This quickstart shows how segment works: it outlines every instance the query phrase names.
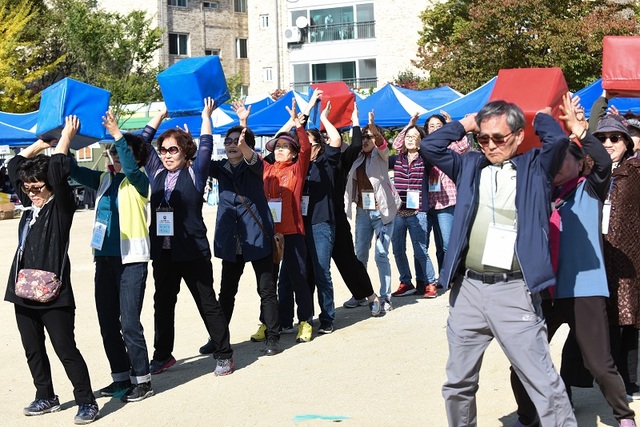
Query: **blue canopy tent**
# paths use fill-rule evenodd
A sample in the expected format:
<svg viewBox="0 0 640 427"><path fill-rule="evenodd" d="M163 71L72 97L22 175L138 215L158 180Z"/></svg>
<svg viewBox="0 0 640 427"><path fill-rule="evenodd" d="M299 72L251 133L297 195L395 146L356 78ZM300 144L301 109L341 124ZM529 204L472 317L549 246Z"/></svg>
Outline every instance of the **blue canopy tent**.
<svg viewBox="0 0 640 427"><path fill-rule="evenodd" d="M447 86L443 86L438 88L422 90L414 90L400 87L396 87L397 90L424 108L430 110L455 100L463 96L462 94Z"/></svg>
<svg viewBox="0 0 640 427"><path fill-rule="evenodd" d="M190 116L183 116L169 119L164 121L160 126L156 134L156 137L168 129L179 127L184 129L186 125L193 137L197 138L199 137L202 123L202 119L200 115L192 115ZM230 128L239 124L237 117L235 120L227 114L221 109L216 109L212 115L213 131L214 134L224 134Z"/></svg>
<svg viewBox="0 0 640 427"><path fill-rule="evenodd" d="M38 111L20 114L14 113L0 112L0 145L8 145L11 147L22 147L30 145L38 139L35 133L38 115Z"/></svg>
<svg viewBox="0 0 640 427"><path fill-rule="evenodd" d="M401 127L406 125L414 113L424 113L427 109L421 106L399 91L393 84L388 84L379 90L365 99L356 101L359 112L359 117L361 125L368 123L368 113L373 109L375 116L375 122L378 126L385 127Z"/></svg>
<svg viewBox="0 0 640 427"><path fill-rule="evenodd" d="M580 97L580 103L585 109L585 116L589 118L591 107L597 98L601 96L603 91L601 78L595 81L595 82L576 92L575 95ZM609 101L609 105L615 106L621 114L623 114L630 110L636 114L640 114L640 98L614 98Z"/></svg>
<svg viewBox="0 0 640 427"><path fill-rule="evenodd" d="M252 111L248 121L248 126L256 136L273 136L288 120L290 116L285 107L291 108L292 100L295 96L298 111L303 110L309 100L308 96L299 93L294 91L289 91L278 100L257 112Z"/></svg>
<svg viewBox="0 0 640 427"><path fill-rule="evenodd" d="M267 97L252 103L245 104L246 109L247 108L251 107L251 114L254 114L259 111L275 102L271 97L267 96ZM224 103L219 108L231 117L235 119L237 117L235 113L232 108L232 104L228 103Z"/></svg>
<svg viewBox="0 0 640 427"><path fill-rule="evenodd" d="M450 115L453 120L460 120L467 114L479 111L488 101L490 97L497 78L496 76L480 87L469 93L455 100L432 109L420 115L418 123L422 123L430 116L434 114L438 114L440 110L444 110Z"/></svg>

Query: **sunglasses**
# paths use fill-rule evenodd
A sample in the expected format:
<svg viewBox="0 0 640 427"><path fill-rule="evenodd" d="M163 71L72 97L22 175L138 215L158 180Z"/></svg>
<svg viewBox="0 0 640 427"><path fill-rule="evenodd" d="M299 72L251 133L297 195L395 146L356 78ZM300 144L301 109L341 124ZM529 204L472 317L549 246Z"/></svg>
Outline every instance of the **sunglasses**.
<svg viewBox="0 0 640 427"><path fill-rule="evenodd" d="M165 155L168 153L172 155L175 155L179 153L180 149L178 146L171 146L167 148L163 147L158 148L158 151L160 155Z"/></svg>
<svg viewBox="0 0 640 427"><path fill-rule="evenodd" d="M495 135L481 134L477 136L477 140L478 144L484 146L488 145L491 140L497 146L505 144L506 140L517 131L513 131L508 134L503 136L499 135Z"/></svg>
<svg viewBox="0 0 640 427"><path fill-rule="evenodd" d="M22 190L27 194L33 193L35 195L41 193L44 188L47 185L45 184L38 186L32 186L28 187L23 184L22 186Z"/></svg>
<svg viewBox="0 0 640 427"><path fill-rule="evenodd" d="M595 137L603 143L605 143L608 138L612 143L616 143L620 141L624 141L624 139L622 135L618 134L614 134L609 136L601 135Z"/></svg>
<svg viewBox="0 0 640 427"><path fill-rule="evenodd" d="M224 139L224 145L238 144L239 138L232 138L228 137Z"/></svg>

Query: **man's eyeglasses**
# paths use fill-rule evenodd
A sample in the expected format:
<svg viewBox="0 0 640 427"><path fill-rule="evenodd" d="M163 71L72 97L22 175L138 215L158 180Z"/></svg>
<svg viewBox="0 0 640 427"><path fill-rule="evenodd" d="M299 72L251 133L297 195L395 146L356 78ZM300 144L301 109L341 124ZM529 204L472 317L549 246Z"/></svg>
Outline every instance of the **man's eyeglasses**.
<svg viewBox="0 0 640 427"><path fill-rule="evenodd" d="M45 184L38 186L32 186L28 187L23 184L22 186L22 190L27 194L33 193L35 195L41 193L44 188L47 185Z"/></svg>
<svg viewBox="0 0 640 427"><path fill-rule="evenodd" d="M177 146L171 146L167 148L163 147L158 148L158 151L160 155L165 155L168 153L172 155L176 155L180 150L181 149Z"/></svg>
<svg viewBox="0 0 640 427"><path fill-rule="evenodd" d="M481 134L477 136L477 142L483 146L488 145L491 140L497 146L503 145L509 137L518 131L513 131L508 134L503 136L501 135L495 135Z"/></svg>
<svg viewBox="0 0 640 427"><path fill-rule="evenodd" d="M611 141L612 143L616 143L620 141L624 141L624 139L622 135L618 134L614 134L609 136L602 135L598 135L597 138L599 140L603 143L605 143L607 139Z"/></svg>
<svg viewBox="0 0 640 427"><path fill-rule="evenodd" d="M232 138L228 137L224 139L224 145L238 144L239 138Z"/></svg>

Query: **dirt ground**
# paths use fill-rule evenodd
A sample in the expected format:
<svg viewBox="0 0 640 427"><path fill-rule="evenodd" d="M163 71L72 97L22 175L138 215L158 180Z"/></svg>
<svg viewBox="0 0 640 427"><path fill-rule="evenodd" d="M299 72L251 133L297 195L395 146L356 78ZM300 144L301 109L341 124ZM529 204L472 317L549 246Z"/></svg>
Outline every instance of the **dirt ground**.
<svg viewBox="0 0 640 427"><path fill-rule="evenodd" d="M189 292L184 285L176 308L176 338L174 356L179 362L166 372L153 377L152 382L156 395L141 402L125 404L116 399L98 397L101 414L97 425L212 426L320 426L338 422L354 426L447 426L441 388L445 378L444 367L448 353L445 329L448 307L448 294L429 301L415 296L393 299L395 310L380 318L371 318L367 308L344 309L341 303L351 296L336 270L333 275L336 300L336 332L318 337L316 321L312 343L295 344L295 335L282 335L283 353L273 357L263 356L264 343L250 343L249 336L257 330L259 303L252 269L247 265L236 301L236 307L230 327L236 370L233 375L217 378L212 373L214 367L213 358L199 355L198 348L206 342L207 334ZM34 397L35 393L15 322L12 303L3 302L0 306L0 316L3 326L0 330L0 424L7 426L70 425L76 412L71 386L52 348L48 347L53 371L55 388L62 404L62 411L37 417L24 417L22 410ZM94 211L78 211L73 225L70 249L72 280L77 305L76 318L76 341L89 367L93 389L97 391L112 381L101 341L93 296L94 267L89 246ZM478 395L479 426L512 426L516 420L516 407L509 384L509 364L495 341L489 347L484 358ZM580 427L618 426L598 387L591 389L574 389L575 410ZM18 219L0 221L0 277L6 281L17 242ZM153 349L153 285L150 271L142 317L150 355ZM557 367L566 331L566 327L557 334L551 347ZM215 218L215 207L206 206L204 214L211 240ZM221 265L217 258L214 262L215 289L219 289ZM376 284L377 276L372 254L368 269ZM394 268L392 284L395 290L398 277ZM634 410L640 410L640 403L631 403Z"/></svg>

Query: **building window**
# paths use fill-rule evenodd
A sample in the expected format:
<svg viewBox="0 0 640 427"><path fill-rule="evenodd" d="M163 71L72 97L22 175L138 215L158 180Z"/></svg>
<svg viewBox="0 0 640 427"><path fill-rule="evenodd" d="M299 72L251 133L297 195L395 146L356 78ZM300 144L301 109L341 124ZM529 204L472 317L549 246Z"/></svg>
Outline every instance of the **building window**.
<svg viewBox="0 0 640 427"><path fill-rule="evenodd" d="M265 14L261 15L260 16L260 28L268 28L269 26L269 15Z"/></svg>
<svg viewBox="0 0 640 427"><path fill-rule="evenodd" d="M263 81L268 82L274 81L273 80L273 71L272 67L267 67L263 68Z"/></svg>
<svg viewBox="0 0 640 427"><path fill-rule="evenodd" d="M88 146L83 148L76 151L76 157L79 162L84 161L91 161L93 160L92 155L92 149Z"/></svg>
<svg viewBox="0 0 640 427"><path fill-rule="evenodd" d="M183 7L187 7L187 0L168 0L168 5L171 6Z"/></svg>
<svg viewBox="0 0 640 427"><path fill-rule="evenodd" d="M203 2L203 8L207 9L219 9L219 5L218 2Z"/></svg>
<svg viewBox="0 0 640 427"><path fill-rule="evenodd" d="M234 0L234 12L245 13L247 13L247 0Z"/></svg>
<svg viewBox="0 0 640 427"><path fill-rule="evenodd" d="M220 56L220 50L218 49L205 49L205 55L208 56Z"/></svg>
<svg viewBox="0 0 640 427"><path fill-rule="evenodd" d="M248 58L247 51L247 39L239 38L237 39L236 40L236 53L238 54L235 56L239 59L244 58Z"/></svg>
<svg viewBox="0 0 640 427"><path fill-rule="evenodd" d="M176 55L188 55L188 34L175 34L169 33L169 54Z"/></svg>

